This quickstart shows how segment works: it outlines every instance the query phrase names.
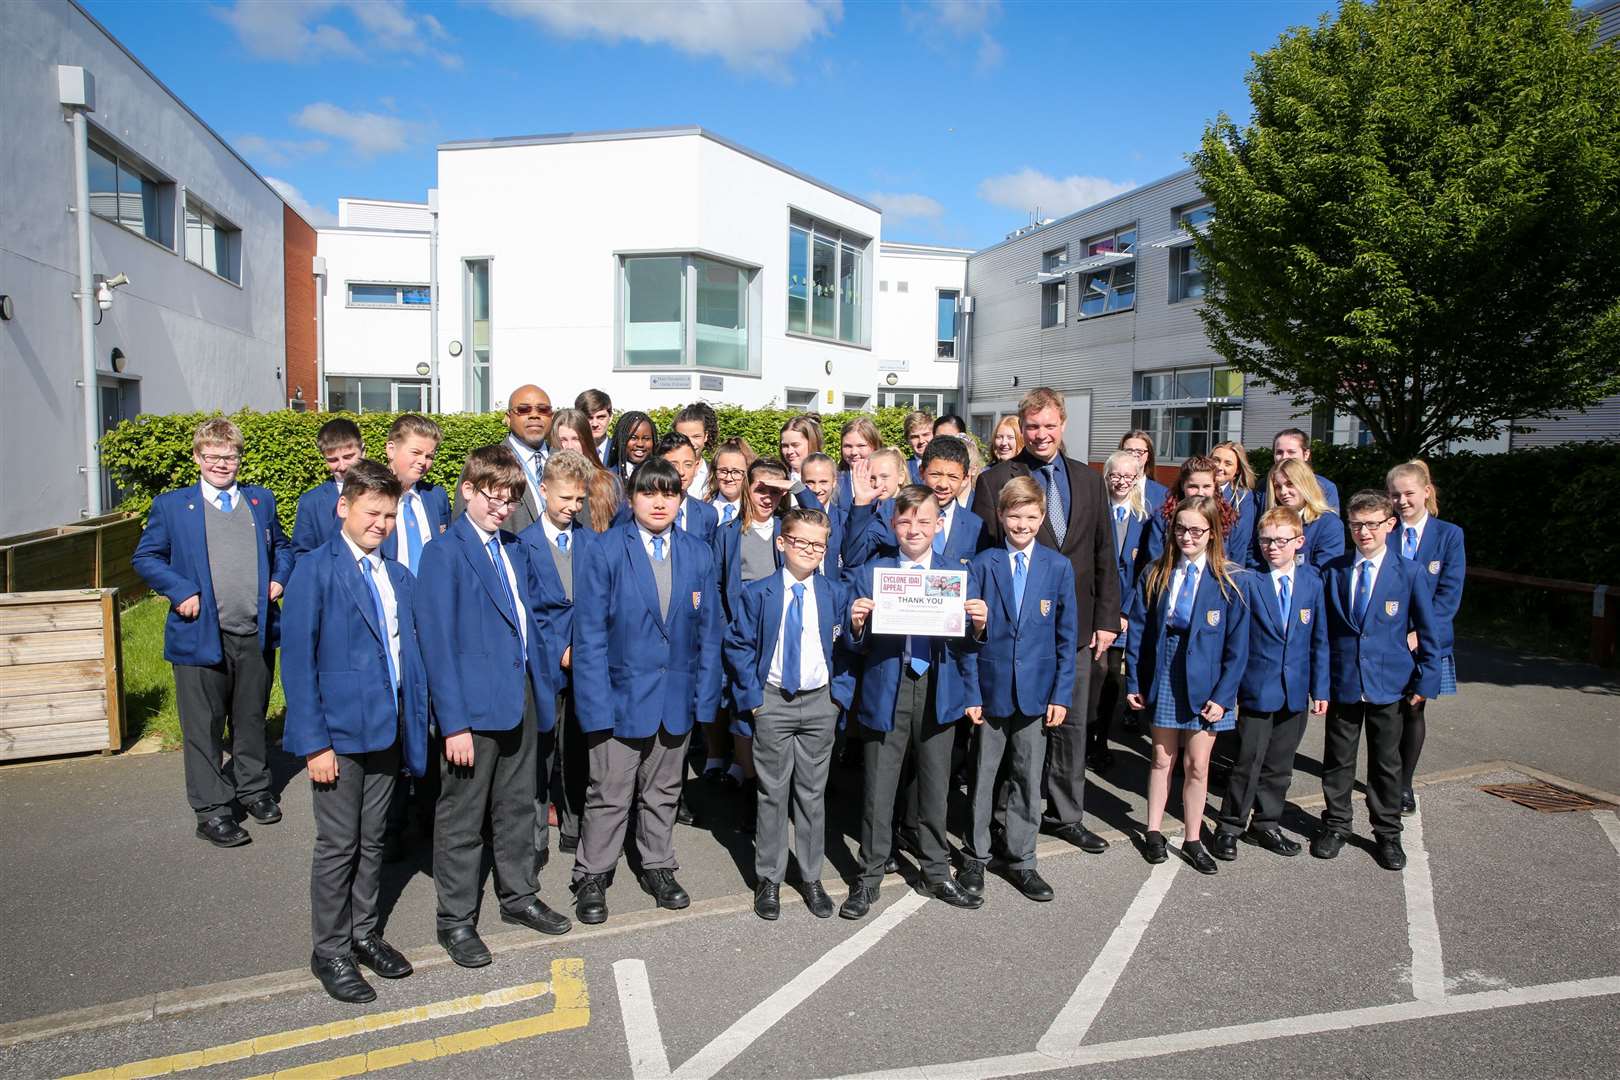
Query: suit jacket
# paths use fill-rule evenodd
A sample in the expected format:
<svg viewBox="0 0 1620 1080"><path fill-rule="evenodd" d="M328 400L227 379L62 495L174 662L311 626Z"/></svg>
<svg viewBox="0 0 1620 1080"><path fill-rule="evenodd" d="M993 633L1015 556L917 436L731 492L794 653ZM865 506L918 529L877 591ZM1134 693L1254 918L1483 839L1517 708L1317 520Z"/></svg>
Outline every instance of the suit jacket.
<svg viewBox="0 0 1620 1080"><path fill-rule="evenodd" d="M299 497L296 509L295 525L291 541L295 559L322 546L340 531L336 510L340 492L335 481L328 481L308 490Z"/></svg>
<svg viewBox="0 0 1620 1080"><path fill-rule="evenodd" d="M870 730L884 732L892 730L901 680L907 677L903 671L906 636L873 633L869 623L862 633L849 635L848 647L861 656L861 686L855 714L860 724ZM961 638L935 640L935 721L943 726L961 719L971 702L968 687L978 684L974 656L978 645L965 631ZM899 561L892 557L881 557L851 571L849 596L852 603L855 598L871 597L875 569L898 567ZM968 585L968 600L978 596L970 573ZM930 564L940 566L937 559Z"/></svg>
<svg viewBox="0 0 1620 1080"><path fill-rule="evenodd" d="M555 676L559 688L568 685L570 669L561 668L562 655L572 645L574 602L570 600L557 570L550 540L545 533L543 523L537 522L519 533L519 540L527 547L537 586L535 601L536 617L546 641L548 655L558 666ZM576 586L584 550L599 536L577 517L571 532L570 547Z"/></svg>
<svg viewBox="0 0 1620 1080"><path fill-rule="evenodd" d="M722 616L725 623L732 621L739 609L743 587L741 551L742 521L740 516L714 534L711 545L716 561L717 584L723 609ZM819 502L807 488L793 496L801 508L821 509ZM772 548L776 569L780 570L783 564L782 553L776 549L774 541L780 534L780 516L772 519ZM835 550L829 536L828 558L836 561Z"/></svg>
<svg viewBox="0 0 1620 1080"><path fill-rule="evenodd" d="M1248 572L1239 579L1246 590L1249 609L1248 658L1237 700L1242 709L1295 713L1305 710L1311 700L1329 701L1330 688L1327 625L1321 576L1306 564L1294 568L1288 616L1285 621L1277 607L1277 596L1269 570Z"/></svg>
<svg viewBox="0 0 1620 1080"><path fill-rule="evenodd" d="M704 500L685 495L683 502L686 517L683 530L702 542L712 546L715 534L718 528L718 512ZM631 524L635 519L629 502L624 502L616 513L613 522L613 527Z"/></svg>
<svg viewBox="0 0 1620 1080"><path fill-rule="evenodd" d="M723 617L710 547L678 528L671 531L671 593L667 618L660 611L653 573L636 525L613 527L590 544L575 567L576 595L588 600L575 608L573 670L576 710L583 731L611 730L619 738L644 738L663 730L679 737L695 724L713 721L719 703Z"/></svg>
<svg viewBox="0 0 1620 1080"><path fill-rule="evenodd" d="M846 566L857 566L883 555L893 556L898 553L898 543L893 530L894 499L887 499L864 505L852 505L848 510L843 539L843 561ZM944 565L966 568L979 549L984 523L975 513L958 505L953 511L943 553Z"/></svg>
<svg viewBox="0 0 1620 1080"><path fill-rule="evenodd" d="M1454 524L1429 515L1419 542L1415 566L1420 569L1420 579L1427 588L1430 597L1438 657L1448 657L1454 654L1454 620L1460 608L1466 573L1466 557L1463 530ZM1388 544L1390 551L1398 556L1400 552L1402 527L1399 523L1389 536Z"/></svg>
<svg viewBox="0 0 1620 1080"><path fill-rule="evenodd" d="M1365 625L1354 620L1353 603L1355 553L1348 553L1332 563L1323 577L1328 618L1332 701L1344 703L1388 704L1415 693L1431 699L1439 690L1438 648L1434 620L1423 568L1394 555L1386 554L1371 593ZM1407 634L1417 632L1417 650L1408 649Z"/></svg>
<svg viewBox="0 0 1620 1080"><path fill-rule="evenodd" d="M1004 546L983 550L971 563L973 585L988 607L986 631L975 660L977 678L968 689L968 705L982 704L989 717L1044 716L1048 704L1071 707L1078 648L1072 566L1055 551L1037 544L1031 546L1022 605L1016 603L1008 548Z"/></svg>
<svg viewBox="0 0 1620 1080"><path fill-rule="evenodd" d="M1107 491L1100 475L1088 466L1065 456L1059 458L1069 480L1068 523L1062 547L1058 547L1050 522L1044 520L1037 541L1058 551L1069 560L1075 576L1077 630L1083 647L1097 628L1113 631L1120 623L1121 598ZM972 510L983 521L982 548L1003 546L1004 540L994 505L1001 489L1012 477L1033 476L1044 492L1044 481L1034 472L1045 464L1028 451L984 470L976 484Z"/></svg>
<svg viewBox="0 0 1620 1080"><path fill-rule="evenodd" d="M165 623L164 659L173 665L212 666L223 662L223 652L217 605L208 558L203 498L200 483L159 495L149 510L147 521L132 558L132 565L150 587L168 598L172 604ZM257 629L260 646L267 651L279 645L280 608L269 600L268 589L273 580L284 587L293 574L294 552L278 521L273 493L263 487L238 484L239 498L246 498L259 535L256 549L258 606ZM191 596L200 597L199 614L193 619L182 619L173 608Z"/></svg>
<svg viewBox="0 0 1620 1080"><path fill-rule="evenodd" d="M537 615L538 586L526 545L504 530L497 534L519 586L514 615L496 565L466 515L455 520L441 537L424 547L413 604L421 651L429 673L427 681L434 718L441 733L451 735L467 730L490 732L514 729L523 720L526 678L537 709L539 731L550 731L555 722L555 680L558 660L550 655ZM527 620L526 640L521 634L518 619Z"/></svg>
<svg viewBox="0 0 1620 1080"><path fill-rule="evenodd" d="M513 508L501 527L503 531L517 535L538 521L542 512L541 498L537 486L532 482L528 482L524 496ZM465 502L461 495L462 482L465 475L464 467L453 488L454 500L453 517L458 518L465 513ZM551 451L549 446L542 448L542 454L548 457ZM510 437L495 445L509 445Z"/></svg>
<svg viewBox="0 0 1620 1080"><path fill-rule="evenodd" d="M412 611L416 579L401 565L384 559L382 565L393 589L399 633L399 696L396 700L390 676L385 627L379 625L375 603L362 571L341 534L299 561L289 582L283 607L281 669L287 708L282 747L301 757L329 748L348 755L385 750L399 740L405 764L415 776L425 773L428 735L428 696L425 670Z"/></svg>
<svg viewBox="0 0 1620 1080"><path fill-rule="evenodd" d="M1247 598L1241 585L1223 591L1207 562L1204 572L1198 577L1187 634L1185 678L1186 699L1196 710L1209 700L1232 712L1247 663L1249 613ZM1151 600L1147 594L1147 575L1143 574L1133 602L1125 652L1127 692L1143 694L1149 718L1153 715L1158 666L1167 629L1169 587ZM1230 568L1239 579L1246 572L1232 563Z"/></svg>
<svg viewBox="0 0 1620 1080"><path fill-rule="evenodd" d="M725 667L730 680L735 708L748 713L763 704L763 693L775 655L785 611L783 579L780 573L747 584L744 588L737 617L727 626L724 647ZM850 602L847 587L818 572L807 579L814 592L822 655L828 669L830 696L842 709L850 707L856 686L850 660L842 642Z"/></svg>
<svg viewBox="0 0 1620 1080"><path fill-rule="evenodd" d="M419 502L428 520L429 533L432 540L424 545L423 560L426 564L425 550L445 534L452 521L448 496L444 489L423 479L413 486L419 497ZM384 557L397 561L403 523L402 517L396 524L396 528L379 548ZM419 573L420 567L411 569Z"/></svg>

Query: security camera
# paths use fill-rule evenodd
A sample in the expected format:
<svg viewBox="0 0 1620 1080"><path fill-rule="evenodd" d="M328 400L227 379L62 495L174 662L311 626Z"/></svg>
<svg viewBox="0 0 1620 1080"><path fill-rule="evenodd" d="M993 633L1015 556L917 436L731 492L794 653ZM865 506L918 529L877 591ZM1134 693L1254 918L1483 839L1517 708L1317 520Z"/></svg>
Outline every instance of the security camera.
<svg viewBox="0 0 1620 1080"><path fill-rule="evenodd" d="M100 310L105 311L110 309L113 301L112 290L129 284L128 275L122 272L111 278L106 278L98 274L95 293L98 306Z"/></svg>

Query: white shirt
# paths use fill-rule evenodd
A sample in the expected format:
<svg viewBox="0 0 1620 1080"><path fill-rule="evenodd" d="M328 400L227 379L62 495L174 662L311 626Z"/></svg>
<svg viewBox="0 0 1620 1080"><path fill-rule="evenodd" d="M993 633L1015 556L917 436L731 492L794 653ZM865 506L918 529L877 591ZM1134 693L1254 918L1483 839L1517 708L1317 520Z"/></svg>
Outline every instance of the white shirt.
<svg viewBox="0 0 1620 1080"><path fill-rule="evenodd" d="M400 645L397 602L392 584L386 572L381 554L376 551L368 553L359 548L348 535L339 530L357 563L370 563L372 572L369 576L374 581L381 600L386 623L383 628L393 663L393 670L397 677L400 670ZM360 571L363 575L367 572L362 565Z"/></svg>
<svg viewBox="0 0 1620 1080"><path fill-rule="evenodd" d="M200 485L203 498L216 507L219 508L219 498L222 493L228 493L231 498L231 508L233 511L240 502L240 494L237 483L233 482L228 489L220 489L215 487L206 480L202 478Z"/></svg>
<svg viewBox="0 0 1620 1080"><path fill-rule="evenodd" d="M710 471L710 465L700 456L691 481L686 489L687 494L694 499L703 500L706 495Z"/></svg>
<svg viewBox="0 0 1620 1080"><path fill-rule="evenodd" d="M818 689L828 683L829 677L821 640L813 577L799 582L788 567L781 569L783 596L781 618L775 648L767 678L770 685L780 688L787 626L787 611L793 600L792 589L795 584L802 584L804 589L800 643L800 674L799 688L801 692Z"/></svg>
<svg viewBox="0 0 1620 1080"><path fill-rule="evenodd" d="M408 487L401 498L398 510L399 527L402 531L406 526L406 507L409 506L413 515L416 528L424 546L433 539L431 530L419 492L413 487ZM420 569L409 564L409 545L403 531L396 539L397 561L414 572Z"/></svg>
<svg viewBox="0 0 1620 1080"><path fill-rule="evenodd" d="M502 543L499 548L500 554L499 567L504 573L511 591L514 605L517 609L518 625L525 656L527 656L527 618L525 617L523 595L519 589L511 562ZM487 555L490 540L499 534L487 532L470 520L469 514L469 524L473 527Z"/></svg>
<svg viewBox="0 0 1620 1080"><path fill-rule="evenodd" d="M1352 613L1354 609L1356 595L1359 590L1359 577L1363 573L1362 566L1366 564L1371 566L1370 577L1367 588L1369 598L1375 589L1382 564L1388 552L1388 546L1381 544L1373 557L1369 559L1357 552L1351 583L1351 593Z"/></svg>
<svg viewBox="0 0 1620 1080"><path fill-rule="evenodd" d="M666 561L672 557L674 529L674 524L661 533L655 534L650 532L638 522L637 530L644 548L650 560L656 557L653 550L652 540L656 536L662 538L663 557Z"/></svg>
<svg viewBox="0 0 1620 1080"><path fill-rule="evenodd" d="M597 452L599 461L606 463L607 454L612 441L611 432L602 438L596 445Z"/></svg>
<svg viewBox="0 0 1620 1080"><path fill-rule="evenodd" d="M513 435L509 435L506 442L525 471L525 476L528 481L526 496L538 516L543 512L544 503L539 490L539 484L543 480L545 464L549 457L550 447L544 444L538 448L531 448Z"/></svg>
<svg viewBox="0 0 1620 1080"><path fill-rule="evenodd" d="M770 541L774 540L775 530L775 517L767 517L748 526L750 530L763 539Z"/></svg>
<svg viewBox="0 0 1620 1080"><path fill-rule="evenodd" d="M568 550L572 552L574 539L573 534L575 530L572 525L566 530L557 528L548 516L542 514L540 519L543 531L548 541L554 548L557 544L557 538L561 535L568 535Z"/></svg>
<svg viewBox="0 0 1620 1080"><path fill-rule="evenodd" d="M1168 611L1174 612L1181 588L1186 576L1185 569L1188 564L1183 557L1178 563L1168 599ZM1207 552L1201 554L1191 562L1198 569L1198 578L1194 585L1202 582L1206 571Z"/></svg>

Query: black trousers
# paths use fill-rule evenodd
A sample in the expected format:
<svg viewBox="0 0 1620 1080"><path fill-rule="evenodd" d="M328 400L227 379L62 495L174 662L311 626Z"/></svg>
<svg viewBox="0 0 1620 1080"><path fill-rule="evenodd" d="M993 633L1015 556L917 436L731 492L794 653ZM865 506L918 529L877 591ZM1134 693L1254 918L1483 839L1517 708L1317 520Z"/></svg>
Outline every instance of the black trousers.
<svg viewBox="0 0 1620 1080"><path fill-rule="evenodd" d="M232 800L247 803L270 791L265 719L273 673L273 653L261 650L258 636L222 633L222 663L212 666L177 665L173 667L183 739L183 760L188 801L199 822L231 813ZM230 733L230 776L224 768L225 733L228 722Z"/></svg>
<svg viewBox="0 0 1620 1080"><path fill-rule="evenodd" d="M311 908L314 955L326 960L351 954L351 943L369 937L378 927L377 911L385 822L401 764L398 743L388 749L355 755L337 754L338 776L333 784L312 784L312 809L316 835L311 872Z"/></svg>
<svg viewBox="0 0 1620 1080"><path fill-rule="evenodd" d="M1417 766L1426 737L1426 701L1414 706L1404 698L1400 703L1402 730L1400 747L1402 788L1409 791L1412 787Z"/></svg>
<svg viewBox="0 0 1620 1080"><path fill-rule="evenodd" d="M435 817L433 871L437 894L437 926L440 931L476 925L482 888L483 826L489 820L497 897L503 910L520 911L536 896L535 869L536 714L531 698L519 725L505 732L472 732L475 758L471 767L456 766L441 758L441 782Z"/></svg>
<svg viewBox="0 0 1620 1080"><path fill-rule="evenodd" d="M1106 750L1116 717L1121 709L1124 697L1124 648L1110 648L1105 657L1100 677L1094 675L1096 704L1087 733L1087 755L1092 755Z"/></svg>
<svg viewBox="0 0 1620 1080"><path fill-rule="evenodd" d="M1077 659L1071 709L1064 723L1056 727L1046 729L1047 744L1042 786L1047 801L1041 825L1047 828L1080 824L1083 818L1088 721L1096 709L1106 669L1104 663L1093 659L1091 651L1082 644Z"/></svg>
<svg viewBox="0 0 1620 1080"><path fill-rule="evenodd" d="M860 836L861 886L876 888L883 878L883 868L892 852L894 813L908 754L914 754L918 811L916 842L924 880L931 885L949 879L946 820L956 724L938 724L934 718L935 672L919 679L907 669L901 674L893 727L889 732L863 731L865 780Z"/></svg>
<svg viewBox="0 0 1620 1080"><path fill-rule="evenodd" d="M1229 774L1220 811L1217 815L1219 832L1237 834L1249 827L1251 811L1255 831L1278 829L1293 771L1296 751L1306 729L1306 712L1244 710L1240 711L1237 729L1238 747L1236 763Z"/></svg>
<svg viewBox="0 0 1620 1080"><path fill-rule="evenodd" d="M557 695L556 704L557 725L554 730L556 742L552 759L550 801L556 806L559 832L577 840L579 836L590 777L588 749L585 736L579 727L571 688Z"/></svg>
<svg viewBox="0 0 1620 1080"><path fill-rule="evenodd" d="M1323 826L1348 835L1352 830L1351 799L1362 732L1365 728L1369 754L1367 766L1367 805L1374 835L1380 838L1398 838L1402 830L1400 814L1401 780L1400 744L1402 724L1398 702L1382 704L1358 703L1332 705L1328 713L1324 753L1323 788L1326 804L1322 817Z"/></svg>

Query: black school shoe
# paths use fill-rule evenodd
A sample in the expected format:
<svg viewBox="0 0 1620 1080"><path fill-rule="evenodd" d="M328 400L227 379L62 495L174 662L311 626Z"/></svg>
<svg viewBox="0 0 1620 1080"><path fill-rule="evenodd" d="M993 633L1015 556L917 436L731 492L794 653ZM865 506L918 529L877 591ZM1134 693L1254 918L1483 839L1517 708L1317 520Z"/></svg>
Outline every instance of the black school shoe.
<svg viewBox="0 0 1620 1080"><path fill-rule="evenodd" d="M985 864L971 859L965 859L956 875L956 881L959 888L970 896L982 897L984 893L984 878Z"/></svg>
<svg viewBox="0 0 1620 1080"><path fill-rule="evenodd" d="M821 883L817 881L812 881L802 885L801 893L811 914L818 919L829 919L834 913L835 909L832 900Z"/></svg>
<svg viewBox="0 0 1620 1080"><path fill-rule="evenodd" d="M606 875L592 874L583 876L574 886L575 893L576 915L580 922L589 925L604 923L609 915L605 899Z"/></svg>
<svg viewBox="0 0 1620 1080"><path fill-rule="evenodd" d="M1231 862L1236 860L1238 853L1236 834L1227 832L1217 832L1212 839L1210 846L1210 852L1213 857L1222 861Z"/></svg>
<svg viewBox="0 0 1620 1080"><path fill-rule="evenodd" d="M281 822L283 815L278 803L272 795L266 793L256 797L253 801L246 806L247 812L260 824L266 825Z"/></svg>
<svg viewBox="0 0 1620 1080"><path fill-rule="evenodd" d="M670 869L652 869L644 872L641 878L641 887L654 898L658 907L673 910L682 910L690 905L690 896L680 885Z"/></svg>
<svg viewBox="0 0 1620 1080"><path fill-rule="evenodd" d="M1151 864L1157 864L1165 862L1168 857L1168 848L1166 840L1160 831L1149 831L1141 838L1139 846L1145 860Z"/></svg>
<svg viewBox="0 0 1620 1080"><path fill-rule="evenodd" d="M382 938L380 934L374 933L365 938L354 942L352 946L355 960L369 968L382 978L394 979L406 977L413 973L413 967L406 957Z"/></svg>
<svg viewBox="0 0 1620 1080"><path fill-rule="evenodd" d="M755 890L753 908L756 915L765 921L776 921L780 916L780 883L766 879L760 881Z"/></svg>
<svg viewBox="0 0 1620 1080"><path fill-rule="evenodd" d="M1402 791L1400 814L1405 817L1414 816L1418 810L1417 798L1413 789L1407 788Z"/></svg>
<svg viewBox="0 0 1620 1080"><path fill-rule="evenodd" d="M249 843L251 839L250 834L235 822L233 818L227 815L220 815L199 823L196 828L196 835L219 847L229 848Z"/></svg>
<svg viewBox="0 0 1620 1080"><path fill-rule="evenodd" d="M1182 848L1182 853L1197 872L1207 875L1215 875L1218 871L1218 865L1200 841L1184 841Z"/></svg>
<svg viewBox="0 0 1620 1080"><path fill-rule="evenodd" d="M376 999L376 992L360 973L352 957L348 956L325 959L312 955L310 967L326 992L335 1000L350 1004L368 1003Z"/></svg>

